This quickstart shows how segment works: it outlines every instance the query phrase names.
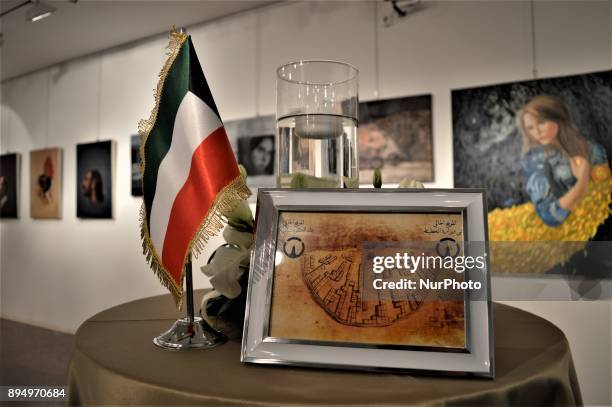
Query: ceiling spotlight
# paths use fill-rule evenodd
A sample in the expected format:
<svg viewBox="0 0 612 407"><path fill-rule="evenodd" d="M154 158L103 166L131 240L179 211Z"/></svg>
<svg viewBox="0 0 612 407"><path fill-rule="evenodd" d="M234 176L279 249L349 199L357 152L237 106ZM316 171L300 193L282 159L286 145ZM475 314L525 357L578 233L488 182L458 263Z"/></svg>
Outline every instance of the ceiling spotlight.
<svg viewBox="0 0 612 407"><path fill-rule="evenodd" d="M56 8L40 0L31 0L32 6L27 10L26 15L26 21L30 21L33 22L41 20L49 16L56 11Z"/></svg>

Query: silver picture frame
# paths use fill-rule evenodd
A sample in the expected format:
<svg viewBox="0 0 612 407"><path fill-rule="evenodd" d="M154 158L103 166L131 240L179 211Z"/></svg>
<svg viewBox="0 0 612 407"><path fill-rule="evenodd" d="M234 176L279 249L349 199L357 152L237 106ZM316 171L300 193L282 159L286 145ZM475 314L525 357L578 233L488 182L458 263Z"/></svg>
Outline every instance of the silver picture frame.
<svg viewBox="0 0 612 407"><path fill-rule="evenodd" d="M461 375L494 378L493 334L486 203L485 191L481 189L288 189L266 188L258 190L255 245L251 258L240 362L249 363L376 371L402 371L449 375ZM277 337L270 335L270 325L275 269L281 249L277 247L280 217L283 212L346 213L356 212L365 214L420 213L428 214L449 213L462 214L463 239L481 243L470 247L470 255L484 255L484 267L470 277L478 280L482 286L477 295L468 289L463 293L465 324L465 349L458 351L437 347L403 345L399 346L359 341L359 337L349 341L323 341Z"/></svg>

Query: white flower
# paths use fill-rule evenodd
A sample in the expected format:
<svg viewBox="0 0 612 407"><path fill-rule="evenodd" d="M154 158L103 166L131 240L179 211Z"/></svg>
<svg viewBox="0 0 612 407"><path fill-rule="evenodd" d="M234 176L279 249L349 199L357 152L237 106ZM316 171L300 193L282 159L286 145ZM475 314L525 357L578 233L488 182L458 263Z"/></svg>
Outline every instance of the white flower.
<svg viewBox="0 0 612 407"><path fill-rule="evenodd" d="M411 178L407 177L400 181L398 188L424 188L424 186L421 182Z"/></svg>
<svg viewBox="0 0 612 407"><path fill-rule="evenodd" d="M251 248L253 243L253 234L248 232L241 232L230 226L226 226L223 233L225 239L229 246L222 246L217 249L211 263L201 267L201 271L207 276L210 277L210 281L216 292L230 299L238 297L241 292L241 287L239 281L241 276L248 268L250 257Z"/></svg>

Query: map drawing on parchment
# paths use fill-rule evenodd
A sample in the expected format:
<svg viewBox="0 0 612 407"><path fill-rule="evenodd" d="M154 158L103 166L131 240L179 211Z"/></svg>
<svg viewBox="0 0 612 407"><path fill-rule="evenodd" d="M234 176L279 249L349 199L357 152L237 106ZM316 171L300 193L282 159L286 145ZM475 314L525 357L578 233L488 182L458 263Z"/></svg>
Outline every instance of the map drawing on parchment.
<svg viewBox="0 0 612 407"><path fill-rule="evenodd" d="M377 327L390 325L402 318L406 317L419 308L422 301L422 293L418 291L408 291L404 293L390 292L393 297L392 303L382 302L375 304L371 304L361 301L360 288L360 269L359 254L356 249L349 249L344 251L332 253L317 251L305 256L302 265L302 275L315 300L337 321L346 325L368 327Z"/></svg>
<svg viewBox="0 0 612 407"><path fill-rule="evenodd" d="M371 256L367 255L364 243L381 242L387 243L402 242L461 240L463 227L461 214L393 213L346 213L280 212L269 334L277 338L389 345L443 347L452 350L464 350L466 345L465 332L465 310L463 301L437 300L432 290L367 290L374 278L418 280L422 278L441 279L445 274L426 269L411 273L406 270L390 269L376 276L372 271ZM375 250L376 255L392 255L400 250L392 244L387 248ZM412 255L423 254L420 249Z"/></svg>

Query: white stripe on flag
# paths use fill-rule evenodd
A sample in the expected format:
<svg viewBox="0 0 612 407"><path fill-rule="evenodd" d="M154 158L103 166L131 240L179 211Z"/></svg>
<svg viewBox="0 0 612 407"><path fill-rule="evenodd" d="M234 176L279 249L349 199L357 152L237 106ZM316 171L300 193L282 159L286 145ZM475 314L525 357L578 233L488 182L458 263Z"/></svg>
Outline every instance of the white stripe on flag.
<svg viewBox="0 0 612 407"><path fill-rule="evenodd" d="M170 148L160 165L157 176L155 194L152 205L150 219L150 235L156 251L161 260L164 240L173 204L178 193L185 183L188 177L193 153L205 138L217 129L223 125L212 109L192 92L188 91L181 102L176 115L171 144Z"/></svg>

